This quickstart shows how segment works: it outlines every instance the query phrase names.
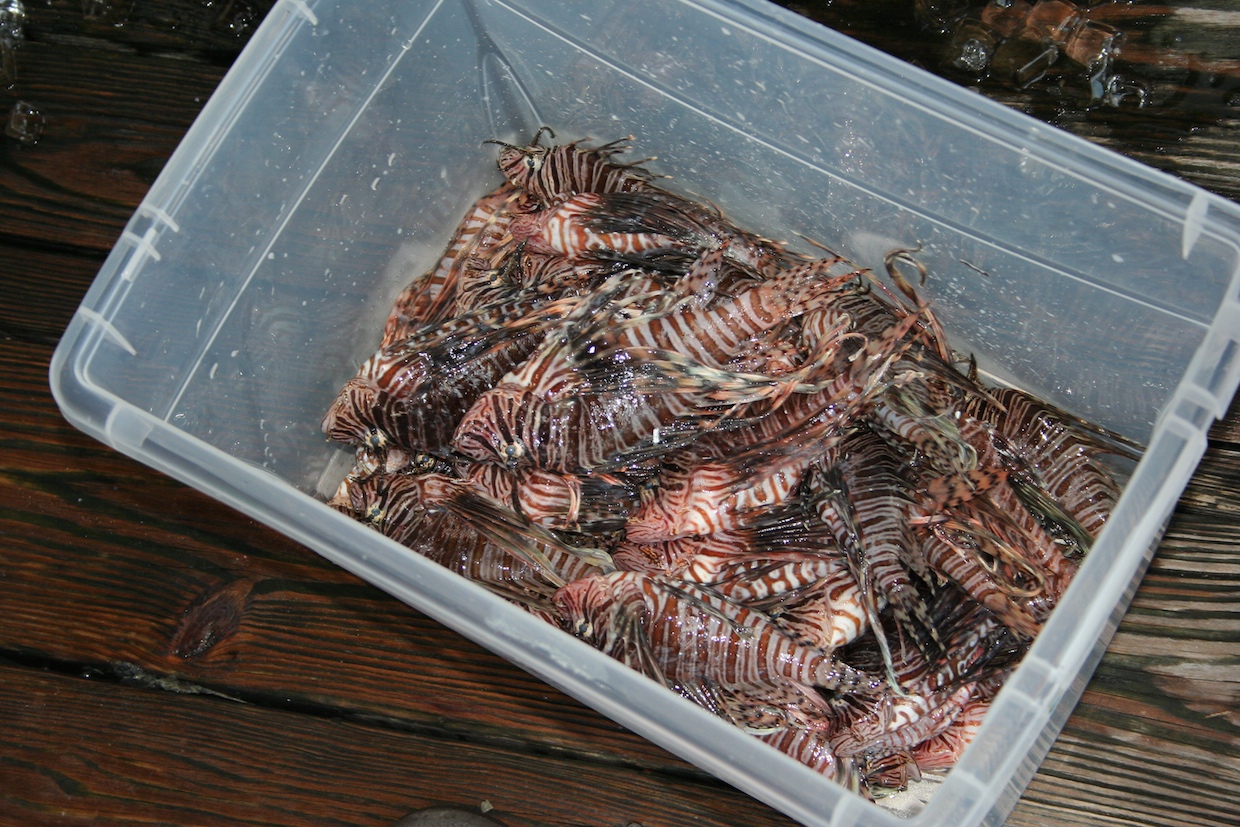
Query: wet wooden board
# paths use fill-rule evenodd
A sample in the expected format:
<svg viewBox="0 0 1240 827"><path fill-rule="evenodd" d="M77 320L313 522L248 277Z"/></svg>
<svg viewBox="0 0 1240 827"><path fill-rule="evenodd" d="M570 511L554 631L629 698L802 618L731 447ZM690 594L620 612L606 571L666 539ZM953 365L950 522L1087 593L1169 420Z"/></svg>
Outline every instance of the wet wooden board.
<svg viewBox="0 0 1240 827"><path fill-rule="evenodd" d="M0 111L6 119L15 99L25 102L43 114L43 134L31 146L6 137L0 145L0 237L94 253L105 253L115 244L124 226L227 69L165 54L149 55L84 47L78 44L28 42L21 45L19 85L0 98Z"/></svg>
<svg viewBox="0 0 1240 827"><path fill-rule="evenodd" d="M0 719L5 725L6 745L0 756L0 820L7 824L44 825L80 822L97 824L256 825L275 827L388 824L412 809L446 804L479 811L485 807L511 827L587 824L624 825L635 822L672 827L708 824L717 827L788 827L794 823L718 782L595 764L502 746L462 743L373 722L235 702L208 695L178 692L172 687L140 688L0 663Z"/></svg>
<svg viewBox="0 0 1240 827"><path fill-rule="evenodd" d="M15 88L0 91L0 115L19 99L39 105L47 117L45 136L31 146L0 137L0 447L0 823L376 824L426 804L491 805L508 824L791 824L785 817L737 793L263 526L137 464L72 429L57 414L45 379L53 345L129 216L235 55L261 6L242 2L133 4L122 25L82 18L80 2L57 1L32 9ZM1007 822L1012 825L1220 825L1240 823L1234 792L1240 776L1240 406L1221 421L1126 617L1075 712ZM1240 191L1240 143L1236 117L1221 105L1236 75L1217 24L1184 29L1195 6L1181 3L1163 24L1141 23L1147 40L1182 62L1162 69L1191 103L1162 111L1059 113L1044 91L982 87L983 93L1232 198ZM887 47L923 62L931 45L917 25L897 19L911 4L882 1L869 8L885 25L854 23L855 34L880 31ZM860 4L838 0L806 11L854 13ZM1194 60L1185 50L1193 38L1214 52Z"/></svg>
<svg viewBox="0 0 1240 827"><path fill-rule="evenodd" d="M0 339L11 339L54 346L74 314L83 294L103 264L104 256L64 250L51 246L31 246L0 240L0 260L5 262L4 302L0 302Z"/></svg>

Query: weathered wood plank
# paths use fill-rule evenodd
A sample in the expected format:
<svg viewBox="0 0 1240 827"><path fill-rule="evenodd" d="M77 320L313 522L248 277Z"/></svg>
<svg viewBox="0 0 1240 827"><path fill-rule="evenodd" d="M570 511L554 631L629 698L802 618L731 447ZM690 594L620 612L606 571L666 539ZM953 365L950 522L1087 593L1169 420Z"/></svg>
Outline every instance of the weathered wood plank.
<svg viewBox="0 0 1240 827"><path fill-rule="evenodd" d="M22 80L16 93L41 112L46 120L42 137L33 146L6 139L0 142L0 236L106 252L223 76L225 68L180 59L172 55L148 55L59 44L31 42L21 46ZM6 118L11 98L6 94L1 100Z"/></svg>
<svg viewBox="0 0 1240 827"><path fill-rule="evenodd" d="M1240 399L1234 399L1224 417L1213 424L1209 434L1211 444L1219 444L1226 443L1232 445L1240 446Z"/></svg>
<svg viewBox="0 0 1240 827"><path fill-rule="evenodd" d="M33 42L73 42L85 47L127 48L134 51L171 52L225 65L230 64L274 3L269 0L163 0L158 3L135 2L131 0L43 0L38 3L27 3L26 40Z"/></svg>
<svg viewBox="0 0 1240 827"><path fill-rule="evenodd" d="M1240 485L1240 470L1236 458L1238 448L1232 442L1214 441L1198 467L1191 489L1186 491L1179 504L1180 511L1191 514L1224 512L1234 519L1240 512L1240 504L1237 500L1236 490ZM1182 525L1187 533L1194 530L1193 521L1185 520ZM1229 417L1228 422L1234 421Z"/></svg>
<svg viewBox="0 0 1240 827"><path fill-rule="evenodd" d="M59 339L103 263L102 255L85 255L62 249L18 245L0 238L0 261L4 261L4 301L0 302L0 339L16 339L27 342L54 345Z"/></svg>
<svg viewBox="0 0 1240 827"><path fill-rule="evenodd" d="M1116 827L1180 827L1187 825L1218 827L1240 823L1240 810L1233 792L1240 781L1240 763L1215 754L1208 745L1188 745L1168 753L1159 734L1145 734L1135 711L1108 716L1094 712L1088 698L1081 711L1076 714L1008 820L1007 827L1044 827L1051 824L1067 827L1109 825Z"/></svg>
<svg viewBox="0 0 1240 827"><path fill-rule="evenodd" d="M0 806L0 820L7 824L40 825L91 824L262 825L266 827L388 824L411 810L440 804L476 808L486 801L509 827L594 824L623 825L634 822L680 827L703 824L785 827L793 822L748 797L711 780L650 773L432 737L339 718L324 717L233 702L216 697L139 689L0 663Z"/></svg>

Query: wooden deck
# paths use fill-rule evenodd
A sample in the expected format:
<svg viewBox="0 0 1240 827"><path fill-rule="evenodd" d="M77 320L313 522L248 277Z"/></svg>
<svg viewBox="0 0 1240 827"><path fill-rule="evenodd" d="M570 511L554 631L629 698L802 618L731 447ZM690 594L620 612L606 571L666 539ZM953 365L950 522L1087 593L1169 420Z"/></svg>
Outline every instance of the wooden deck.
<svg viewBox="0 0 1240 827"><path fill-rule="evenodd" d="M63 421L47 389L48 363L57 340L130 215L239 51L266 4L247 0L112 2L124 20L85 19L81 0L26 0L25 39L15 51L16 82L0 92L0 121L22 100L43 113L43 134L32 144L0 134L0 760L0 823L7 825L136 824L201 825L386 825L412 810L441 803L489 810L510 826L783 827L792 821L679 760L278 534L84 436ZM1073 716L1008 821L1009 825L1107 825L1113 827L1240 825L1240 406L1221 423L1122 625ZM1162 105L1108 112L1064 111L1053 91L984 85L983 92L1232 199L1240 197L1240 12L1204 2L1174 6L1115 3L1097 13L1133 22L1132 58L1147 63ZM928 66L934 40L905 18L907 3L788 4Z"/></svg>

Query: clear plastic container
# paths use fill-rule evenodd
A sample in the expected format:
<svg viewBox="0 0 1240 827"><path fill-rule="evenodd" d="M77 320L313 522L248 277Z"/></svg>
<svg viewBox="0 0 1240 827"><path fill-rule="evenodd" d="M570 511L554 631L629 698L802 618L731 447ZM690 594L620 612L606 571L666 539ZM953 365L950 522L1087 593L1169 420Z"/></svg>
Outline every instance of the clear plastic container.
<svg viewBox="0 0 1240 827"><path fill-rule="evenodd" d="M781 239L813 238L876 269L891 249L917 247L930 275L925 290L956 348L974 353L987 377L1017 385L1148 445L1117 510L1065 599L994 705L972 747L910 823L959 826L1002 823L1068 715L1138 583L1169 514L1204 450L1209 422L1224 413L1238 381L1240 213L1236 205L1062 133L759 0L401 0L283 0L271 12L138 209L75 316L51 364L51 385L67 419L93 436L273 526L653 740L810 826L897 824L905 818L857 797L599 653L323 504L350 463L350 455L325 440L317 425L338 388L374 350L390 303L402 286L436 260L467 205L498 181L490 138L523 144L544 124L561 139L634 137L636 152L677 186L715 202L741 226Z"/></svg>

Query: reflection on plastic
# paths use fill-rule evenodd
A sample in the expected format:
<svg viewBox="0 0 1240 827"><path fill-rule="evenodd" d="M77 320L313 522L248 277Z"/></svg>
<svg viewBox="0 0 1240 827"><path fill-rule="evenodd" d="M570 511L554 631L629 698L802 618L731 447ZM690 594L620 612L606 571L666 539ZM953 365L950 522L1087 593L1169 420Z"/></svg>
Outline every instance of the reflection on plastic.
<svg viewBox="0 0 1240 827"><path fill-rule="evenodd" d="M21 0L0 0L0 40L9 39L20 41L24 36L24 25L26 21L26 14L24 6Z"/></svg>
<svg viewBox="0 0 1240 827"><path fill-rule="evenodd" d="M5 38L0 38L0 89L10 87L15 83L17 71L16 66L16 43Z"/></svg>
<svg viewBox="0 0 1240 827"><path fill-rule="evenodd" d="M5 135L22 143L30 145L37 143L43 132L45 124L45 119L42 113L29 104L23 101L18 101L12 106L5 124Z"/></svg>
<svg viewBox="0 0 1240 827"><path fill-rule="evenodd" d="M1029 39L1041 39L1056 44L1063 44L1071 33L1081 21L1081 12L1074 4L1060 0L1042 0L1031 8L1025 20L1025 28L1029 31L1025 36Z"/></svg>
<svg viewBox="0 0 1240 827"><path fill-rule="evenodd" d="M26 20L26 12L21 0L0 0L0 89L12 86L16 80L16 49L24 38L24 27Z"/></svg>
<svg viewBox="0 0 1240 827"><path fill-rule="evenodd" d="M87 20L117 26L124 25L128 20L134 6L134 0L82 0L82 15Z"/></svg>
<svg viewBox="0 0 1240 827"><path fill-rule="evenodd" d="M480 76L480 93L486 105L489 126L492 137L512 137L518 135L523 137L543 123L528 93L507 61L502 51L487 33L485 26L479 18L477 9L471 4L466 4L466 13L478 42L478 65Z"/></svg>

